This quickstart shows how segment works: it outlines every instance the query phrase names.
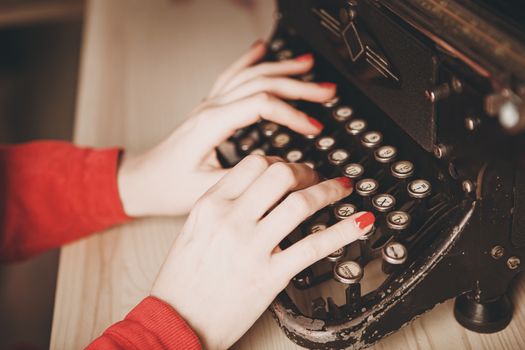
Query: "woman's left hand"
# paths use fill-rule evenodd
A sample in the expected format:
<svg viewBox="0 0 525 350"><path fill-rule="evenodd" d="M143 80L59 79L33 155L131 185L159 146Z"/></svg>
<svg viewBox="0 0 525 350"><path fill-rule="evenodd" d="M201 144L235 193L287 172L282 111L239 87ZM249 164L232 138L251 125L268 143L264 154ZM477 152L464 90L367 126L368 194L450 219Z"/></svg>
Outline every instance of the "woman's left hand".
<svg viewBox="0 0 525 350"><path fill-rule="evenodd" d="M281 124L299 133L307 135L318 134L322 129L322 125L314 119L297 110L283 100L305 100L313 102L323 102L333 97L336 91L335 84L303 82L290 77L308 72L313 66L313 55L305 55L287 61L259 63L267 50L263 42L257 42L248 52L232 65L219 77L210 94L169 137L153 148L141 154L124 154L118 173L118 185L125 212L130 216L169 215L186 214L197 199L221 178L226 172L217 161L214 149L238 129L254 123L261 118Z"/></svg>

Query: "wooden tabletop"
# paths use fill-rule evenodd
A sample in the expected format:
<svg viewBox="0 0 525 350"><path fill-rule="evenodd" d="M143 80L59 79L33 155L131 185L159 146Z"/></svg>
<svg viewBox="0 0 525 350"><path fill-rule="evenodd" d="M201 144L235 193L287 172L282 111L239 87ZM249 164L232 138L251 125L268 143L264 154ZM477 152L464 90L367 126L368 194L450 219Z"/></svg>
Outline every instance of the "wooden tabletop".
<svg viewBox="0 0 525 350"><path fill-rule="evenodd" d="M185 1L165 0L92 0L88 2L86 26L83 48L78 106L76 118L75 142L83 145L100 146L120 145L132 150L145 149L165 137L206 94L216 75L256 39L270 35L273 21L273 2L266 0L189 0ZM61 253L51 344L52 349L81 349L113 323L122 319L131 308L147 295L171 243L183 224L185 218L156 218L136 221L64 247ZM525 349L525 281L522 277L515 285L513 298L517 306L513 321L505 331L491 335L481 335L467 331L457 324L453 318L451 301L442 304L401 330L380 342L374 349ZM235 345L234 349L300 349L283 335L269 314L265 313L242 339Z"/></svg>

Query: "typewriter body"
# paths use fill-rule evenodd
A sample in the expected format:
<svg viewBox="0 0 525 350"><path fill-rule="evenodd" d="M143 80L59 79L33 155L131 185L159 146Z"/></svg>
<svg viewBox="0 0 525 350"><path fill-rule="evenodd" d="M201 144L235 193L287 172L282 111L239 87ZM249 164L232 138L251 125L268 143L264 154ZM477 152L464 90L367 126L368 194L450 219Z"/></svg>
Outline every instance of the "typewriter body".
<svg viewBox="0 0 525 350"><path fill-rule="evenodd" d="M270 307L277 322L291 340L305 347L319 349L366 348L447 299L456 298L454 312L457 321L470 330L487 333L500 331L511 322L513 306L507 295L509 284L523 269L525 256L525 55L525 29L513 17L520 18L511 2L426 0L280 0L276 30L269 44L267 60L283 60L308 52L315 54L316 64L312 72L296 78L315 81L331 81L338 84L338 98L319 105L303 102L291 102L326 125L322 135L312 140L265 121L239 131L217 151L224 166L231 166L250 153L279 155L291 162L306 162L325 177L346 176L354 179L355 189L352 195L312 216L281 243L282 248L360 210L373 210L377 218L375 229L368 235L336 252L297 275Z"/></svg>

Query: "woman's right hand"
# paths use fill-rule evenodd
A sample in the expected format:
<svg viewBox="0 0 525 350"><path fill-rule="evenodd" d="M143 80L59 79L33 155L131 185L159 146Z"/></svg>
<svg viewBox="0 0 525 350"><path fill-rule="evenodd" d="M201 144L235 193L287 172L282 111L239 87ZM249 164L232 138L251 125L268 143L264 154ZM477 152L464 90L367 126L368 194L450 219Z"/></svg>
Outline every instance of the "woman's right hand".
<svg viewBox="0 0 525 350"><path fill-rule="evenodd" d="M317 174L305 165L284 163L281 159L274 157L249 156L243 160L206 193L195 205L181 233L176 240L161 270L152 290L152 295L169 303L181 314L199 336L206 349L226 349L242 336L266 309L279 292L284 289L292 277L310 265L355 240L369 231L373 225L374 217L371 213L361 212L324 230L306 237L283 251L277 245L304 220L322 208L351 194L353 185L348 178L338 178L320 182Z"/></svg>

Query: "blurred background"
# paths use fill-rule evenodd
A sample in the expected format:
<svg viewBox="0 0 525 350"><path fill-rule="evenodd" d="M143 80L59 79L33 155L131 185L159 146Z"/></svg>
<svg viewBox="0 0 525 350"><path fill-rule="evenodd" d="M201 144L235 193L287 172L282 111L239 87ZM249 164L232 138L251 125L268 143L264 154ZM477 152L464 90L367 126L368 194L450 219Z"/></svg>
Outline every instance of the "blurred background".
<svg viewBox="0 0 525 350"><path fill-rule="evenodd" d="M0 143L16 143L39 139L51 139L72 140L74 132L85 126L74 122L82 62L82 50L86 23L85 19L90 7L90 0L0 0ZM180 54L180 61L174 62L173 75L182 79L195 78L190 84L193 89L190 97L176 102L169 114L187 113L203 97L203 93L210 87L214 76L224 68L223 62L229 62L240 54L239 47L246 48L256 37L268 35L272 30L274 1L262 0L159 0L169 11L165 14L176 19L168 32L158 33L159 28L151 28L151 33L140 33L145 36L152 34L173 37L171 41ZM0 265L0 349L49 349L59 254L58 248L28 261L7 266ZM136 48L162 60L162 48L155 47L155 40L151 40L151 46ZM139 130L145 134L145 144L136 146L142 148L164 136L148 130ZM187 70L185 63L188 59L197 60L201 70ZM146 7L149 0L129 0L132 5ZM118 92L110 85L107 89L109 99ZM176 96L179 91L175 90L158 96L160 100L172 94ZM127 113L137 113L145 117L148 111L123 111ZM173 123L169 120L170 127L162 129L161 133L168 133ZM177 85L188 90L187 83ZM142 24L126 23L127 27ZM145 13L144 18L155 13ZM220 26L220 30L214 30L214 26ZM117 136L115 143L122 142ZM217 64L208 65L211 60ZM222 34L221 38L213 37Z"/></svg>

